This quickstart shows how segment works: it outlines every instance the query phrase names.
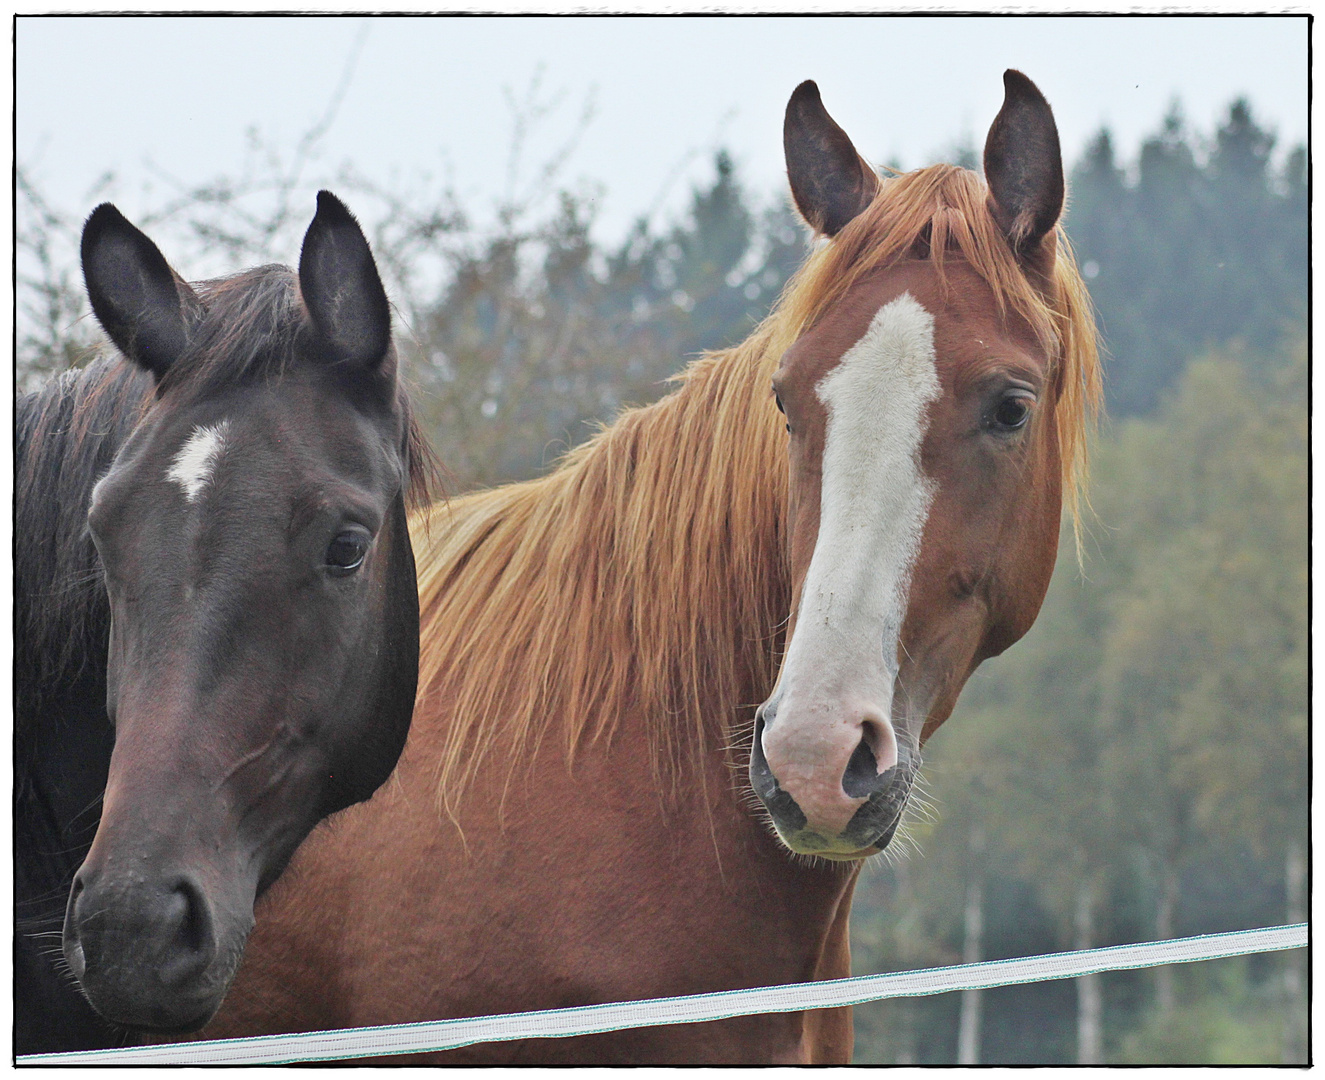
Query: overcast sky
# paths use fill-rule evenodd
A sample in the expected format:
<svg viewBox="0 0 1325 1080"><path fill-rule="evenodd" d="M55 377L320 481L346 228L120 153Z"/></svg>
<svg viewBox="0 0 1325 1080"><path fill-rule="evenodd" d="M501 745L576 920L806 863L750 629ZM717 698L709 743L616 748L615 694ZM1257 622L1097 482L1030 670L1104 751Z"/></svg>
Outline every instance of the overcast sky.
<svg viewBox="0 0 1325 1080"><path fill-rule="evenodd" d="M601 239L617 239L637 215L658 208L664 218L683 204L690 185L711 175L711 152L720 145L731 148L748 187L770 198L782 187L781 120L787 97L802 79L815 78L828 108L870 160L916 166L962 140L979 146L1002 98L1001 72L1016 66L1037 82L1055 110L1069 164L1102 124L1111 127L1122 155L1130 159L1176 98L1195 129L1209 133L1235 96L1248 96L1260 121L1278 131L1281 150L1307 138L1307 29L1305 17L873 17L373 18L19 18L16 31L17 160L58 205L85 214L96 178L112 170L119 180L110 193L130 217L160 205L171 191L166 175L189 185L241 170L247 129L254 127L286 153L327 111L347 69L351 78L307 178L310 193L346 162L377 181L421 191L424 176L453 184L466 207L480 219L507 190L513 97L524 98L541 69L537 101L552 106L530 140L519 176L527 184L540 164L571 138L586 107L593 114L560 178L602 184L597 231Z"/></svg>

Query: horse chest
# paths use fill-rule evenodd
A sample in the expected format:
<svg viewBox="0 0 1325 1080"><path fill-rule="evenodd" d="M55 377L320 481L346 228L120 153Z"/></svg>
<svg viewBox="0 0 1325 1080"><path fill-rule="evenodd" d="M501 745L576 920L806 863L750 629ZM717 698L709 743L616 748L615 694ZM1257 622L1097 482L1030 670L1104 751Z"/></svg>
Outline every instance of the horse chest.
<svg viewBox="0 0 1325 1080"><path fill-rule="evenodd" d="M411 744L392 783L370 803L351 809L306 841L287 877L264 903L231 999L203 1037L226 1037L270 1031L278 1014L287 1030L394 1023L656 997L845 975L845 919L853 874L807 870L794 864L730 794L717 762L706 789L715 792L713 805L669 804L653 790L627 792L628 738L577 757L572 768L548 747L528 775L496 773L467 792L458 827L438 813L428 754ZM473 1047L441 1058L449 1063L806 1061L838 1056L819 1034L821 1023L783 1015L565 1040Z"/></svg>

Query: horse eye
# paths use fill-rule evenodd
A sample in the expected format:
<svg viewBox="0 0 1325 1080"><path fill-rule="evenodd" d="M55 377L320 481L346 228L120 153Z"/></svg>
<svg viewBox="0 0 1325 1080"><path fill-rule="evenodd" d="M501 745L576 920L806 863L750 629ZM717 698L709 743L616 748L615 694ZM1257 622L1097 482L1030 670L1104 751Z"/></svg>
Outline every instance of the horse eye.
<svg viewBox="0 0 1325 1080"><path fill-rule="evenodd" d="M1030 416L1033 400L1023 394L1010 394L1000 399L991 416L991 426L996 430L1004 432L1016 431L1024 427Z"/></svg>
<svg viewBox="0 0 1325 1080"><path fill-rule="evenodd" d="M325 556L325 565L333 576L346 576L358 570L362 564L371 543L371 537L364 529L349 529L336 536L328 546Z"/></svg>

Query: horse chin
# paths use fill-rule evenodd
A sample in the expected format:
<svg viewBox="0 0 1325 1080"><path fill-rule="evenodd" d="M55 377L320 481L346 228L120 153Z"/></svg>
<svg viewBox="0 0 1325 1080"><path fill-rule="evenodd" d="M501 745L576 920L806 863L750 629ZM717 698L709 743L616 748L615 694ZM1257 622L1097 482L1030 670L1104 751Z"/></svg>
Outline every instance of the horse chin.
<svg viewBox="0 0 1325 1080"><path fill-rule="evenodd" d="M213 969L202 977L203 985L192 991L177 986L167 991L128 993L121 987L110 988L95 983L82 987L89 1002L102 1018L117 1026L150 1036L184 1035L199 1030L213 1018L223 1002L238 967L236 963L224 965L224 970Z"/></svg>
<svg viewBox="0 0 1325 1080"><path fill-rule="evenodd" d="M101 994L94 998L84 987L85 995L96 1011L104 1020L116 1026L148 1037L182 1035L198 1031L212 1019L224 1000L230 984L228 979L222 992L204 994L193 1000L185 1000L177 996L170 1000L129 1004L119 999L108 1003Z"/></svg>
<svg viewBox="0 0 1325 1080"><path fill-rule="evenodd" d="M879 854L882 849L875 847L847 854L825 853L816 857L832 862L851 863L859 862L874 855Z"/></svg>
<svg viewBox="0 0 1325 1080"><path fill-rule="evenodd" d="M784 845L796 854L836 862L858 862L882 852L891 842L900 824L905 802L903 798L890 822L870 840L862 842L860 825L853 819L852 826L843 836L829 838L808 828L788 833L777 827L777 835ZM870 809L867 805L862 811Z"/></svg>
<svg viewBox="0 0 1325 1080"><path fill-rule="evenodd" d="M120 1025L130 1028L135 1032L149 1038L154 1036L163 1038L186 1035L199 1031L214 1017L224 999L223 994L190 1019L184 1020L171 1019L167 1021L149 1024Z"/></svg>
<svg viewBox="0 0 1325 1080"><path fill-rule="evenodd" d="M778 836L784 845L797 855L834 862L858 862L881 852L890 838L882 838L875 844L860 848L849 841L830 842L817 834L800 834L790 837L784 835L779 832Z"/></svg>

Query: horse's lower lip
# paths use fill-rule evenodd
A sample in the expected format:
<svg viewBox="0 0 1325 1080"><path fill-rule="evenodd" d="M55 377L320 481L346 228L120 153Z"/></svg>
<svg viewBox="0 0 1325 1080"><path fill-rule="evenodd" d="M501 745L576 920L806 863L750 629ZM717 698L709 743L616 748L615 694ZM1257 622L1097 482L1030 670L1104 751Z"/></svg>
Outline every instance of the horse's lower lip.
<svg viewBox="0 0 1325 1080"><path fill-rule="evenodd" d="M210 1009L191 1020L168 1027L143 1029L149 1032L157 1032L161 1034L187 1034L198 1031L206 1025L215 1014L216 1009Z"/></svg>
<svg viewBox="0 0 1325 1080"><path fill-rule="evenodd" d="M798 855L805 855L835 861L857 861L879 853L888 844L896 827L895 823L879 836L877 840L857 847L848 847L840 840L836 843L816 834L804 832L788 835L778 830L779 837L785 845Z"/></svg>
<svg viewBox="0 0 1325 1080"><path fill-rule="evenodd" d="M199 1031L216 1015L214 1010L200 1015L190 1021L165 1025L120 1025L135 1033L148 1042L155 1040L168 1041L173 1037L190 1035Z"/></svg>
<svg viewBox="0 0 1325 1080"><path fill-rule="evenodd" d="M203 1027L214 1017L221 1003L220 997L199 1007L198 1011L189 1014L189 1018L185 1020L171 1019L167 1021L159 1020L146 1023L141 1022L128 1025L136 1031L147 1034L171 1035L195 1032Z"/></svg>
<svg viewBox="0 0 1325 1080"><path fill-rule="evenodd" d="M796 854L832 861L852 862L862 860L878 853L882 850L882 846L869 846L862 848L850 850L841 850L830 847L820 847L788 843L787 838L783 837L783 841Z"/></svg>
<svg viewBox="0 0 1325 1080"><path fill-rule="evenodd" d="M871 847L848 853L839 853L833 852L815 853L815 857L821 858L828 861L856 862L877 854L883 849L879 847Z"/></svg>

